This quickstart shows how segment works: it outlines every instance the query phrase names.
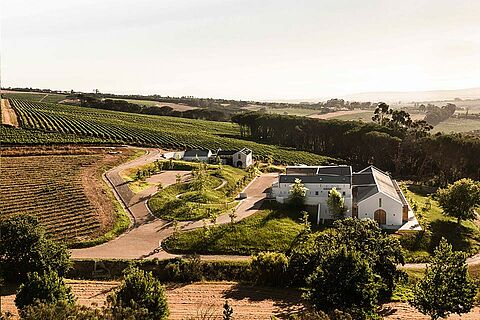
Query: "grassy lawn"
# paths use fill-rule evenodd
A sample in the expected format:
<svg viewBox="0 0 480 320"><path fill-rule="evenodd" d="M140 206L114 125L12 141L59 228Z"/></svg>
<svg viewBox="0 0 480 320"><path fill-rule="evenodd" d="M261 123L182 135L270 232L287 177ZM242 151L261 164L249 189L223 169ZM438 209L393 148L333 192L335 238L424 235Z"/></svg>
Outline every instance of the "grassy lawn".
<svg viewBox="0 0 480 320"><path fill-rule="evenodd" d="M303 108L268 108L267 111L268 113L277 114L287 115L302 116L307 116L315 114L319 114L320 110L316 110Z"/></svg>
<svg viewBox="0 0 480 320"><path fill-rule="evenodd" d="M468 253L472 255L476 253L480 250L480 228L472 221L463 221L461 225L457 225L456 219L443 215L442 210L428 192L416 186L409 186L408 188L404 188L405 194L412 207L416 214L416 216L424 231L418 233L400 236L401 243L407 250L407 259L412 262L422 262L427 261L430 255L438 244L442 237L446 238L452 245L455 250L460 250Z"/></svg>
<svg viewBox="0 0 480 320"><path fill-rule="evenodd" d="M262 251L276 251L283 252L287 251L294 240L302 230L303 227L299 220L299 214L293 214L289 212L281 210L264 209L245 219L236 223L212 227L207 231L203 228L180 233L167 239L163 244L166 249L173 252L182 253L215 254L232 254L247 255Z"/></svg>
<svg viewBox="0 0 480 320"><path fill-rule="evenodd" d="M148 205L154 214L164 219L171 220L175 219L180 221L191 220L197 220L219 215L227 212L235 207L237 203L234 199L237 193L254 176L243 170L227 166L208 165L206 168L201 170L200 174L196 173L191 180L184 182L176 183L165 188L159 192L148 201ZM186 170L187 165L193 168L200 166L199 164L184 162L174 161L174 169L181 170Z"/></svg>
<svg viewBox="0 0 480 320"><path fill-rule="evenodd" d="M443 132L448 133L455 132L466 132L480 129L480 120L473 119L455 118L450 118L440 123L433 128L432 133Z"/></svg>

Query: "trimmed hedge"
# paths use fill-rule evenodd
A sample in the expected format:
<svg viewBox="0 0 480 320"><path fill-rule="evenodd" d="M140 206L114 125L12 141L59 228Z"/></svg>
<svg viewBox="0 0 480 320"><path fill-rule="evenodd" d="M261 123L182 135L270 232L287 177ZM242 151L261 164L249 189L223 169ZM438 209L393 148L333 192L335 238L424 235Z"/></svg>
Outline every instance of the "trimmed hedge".
<svg viewBox="0 0 480 320"><path fill-rule="evenodd" d="M129 265L133 265L145 271L151 271L154 276L161 281L166 282L190 282L202 280L213 281L240 281L251 282L254 278L250 266L250 261L201 261L198 257L192 256L183 259L179 258L164 260L153 259L149 260L94 259L78 260L73 260L73 267L67 275L68 278L75 279L85 279L89 280L100 279L119 279L123 276L122 273Z"/></svg>

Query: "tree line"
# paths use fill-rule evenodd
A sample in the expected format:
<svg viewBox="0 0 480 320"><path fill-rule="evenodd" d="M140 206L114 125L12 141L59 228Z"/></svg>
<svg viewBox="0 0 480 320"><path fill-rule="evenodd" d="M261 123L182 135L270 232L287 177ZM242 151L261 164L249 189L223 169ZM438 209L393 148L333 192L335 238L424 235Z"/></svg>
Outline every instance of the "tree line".
<svg viewBox="0 0 480 320"><path fill-rule="evenodd" d="M240 125L240 132L243 137L266 143L274 144L343 159L357 169L373 164L397 177L423 181L442 186L462 178L480 179L480 137L462 134L429 134L431 127L426 121L412 121L409 114L403 111L393 111L385 104L379 104L375 110L373 124L353 121L328 120L252 112L234 115L231 120Z"/></svg>
<svg viewBox="0 0 480 320"><path fill-rule="evenodd" d="M166 106L161 107L140 105L123 100L103 99L88 95L80 94L75 96L80 102L80 106L85 107L125 112L132 113L165 116L170 116L194 119L201 119L215 121L228 121L230 117L231 111L223 110L204 108L195 109L183 111L174 110L172 107Z"/></svg>

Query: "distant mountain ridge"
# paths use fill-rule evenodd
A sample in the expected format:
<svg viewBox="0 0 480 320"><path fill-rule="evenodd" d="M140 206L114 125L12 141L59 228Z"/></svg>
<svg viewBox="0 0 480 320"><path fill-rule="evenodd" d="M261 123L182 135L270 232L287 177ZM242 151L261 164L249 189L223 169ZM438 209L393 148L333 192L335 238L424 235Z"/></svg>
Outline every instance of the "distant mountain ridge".
<svg viewBox="0 0 480 320"><path fill-rule="evenodd" d="M411 102L441 101L446 100L454 100L456 97L464 100L469 99L480 99L480 87L476 87L474 88L443 90L417 91L391 91L369 92L364 92L325 98L282 99L264 100L270 102L298 103L305 102L317 102L326 101L332 98L340 98L348 101L369 102L379 102L381 101L391 103L396 103L400 101L404 103Z"/></svg>
<svg viewBox="0 0 480 320"><path fill-rule="evenodd" d="M480 86L475 88L444 90L418 91L403 91L381 92L369 92L346 95L340 98L352 101L375 101L396 102L400 101L405 102L410 102L414 101L418 102L425 101L431 101L452 100L456 98L465 99L480 99Z"/></svg>

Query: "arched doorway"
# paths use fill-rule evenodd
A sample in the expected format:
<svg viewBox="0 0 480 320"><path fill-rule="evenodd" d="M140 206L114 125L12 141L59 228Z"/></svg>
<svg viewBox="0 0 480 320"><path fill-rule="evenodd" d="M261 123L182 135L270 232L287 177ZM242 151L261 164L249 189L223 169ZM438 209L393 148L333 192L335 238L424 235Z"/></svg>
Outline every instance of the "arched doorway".
<svg viewBox="0 0 480 320"><path fill-rule="evenodd" d="M240 159L239 161L237 161L236 167L240 167L238 168L243 167L243 163Z"/></svg>
<svg viewBox="0 0 480 320"><path fill-rule="evenodd" d="M379 209L374 212L374 220L380 225L385 225L386 223L386 211L382 209Z"/></svg>

